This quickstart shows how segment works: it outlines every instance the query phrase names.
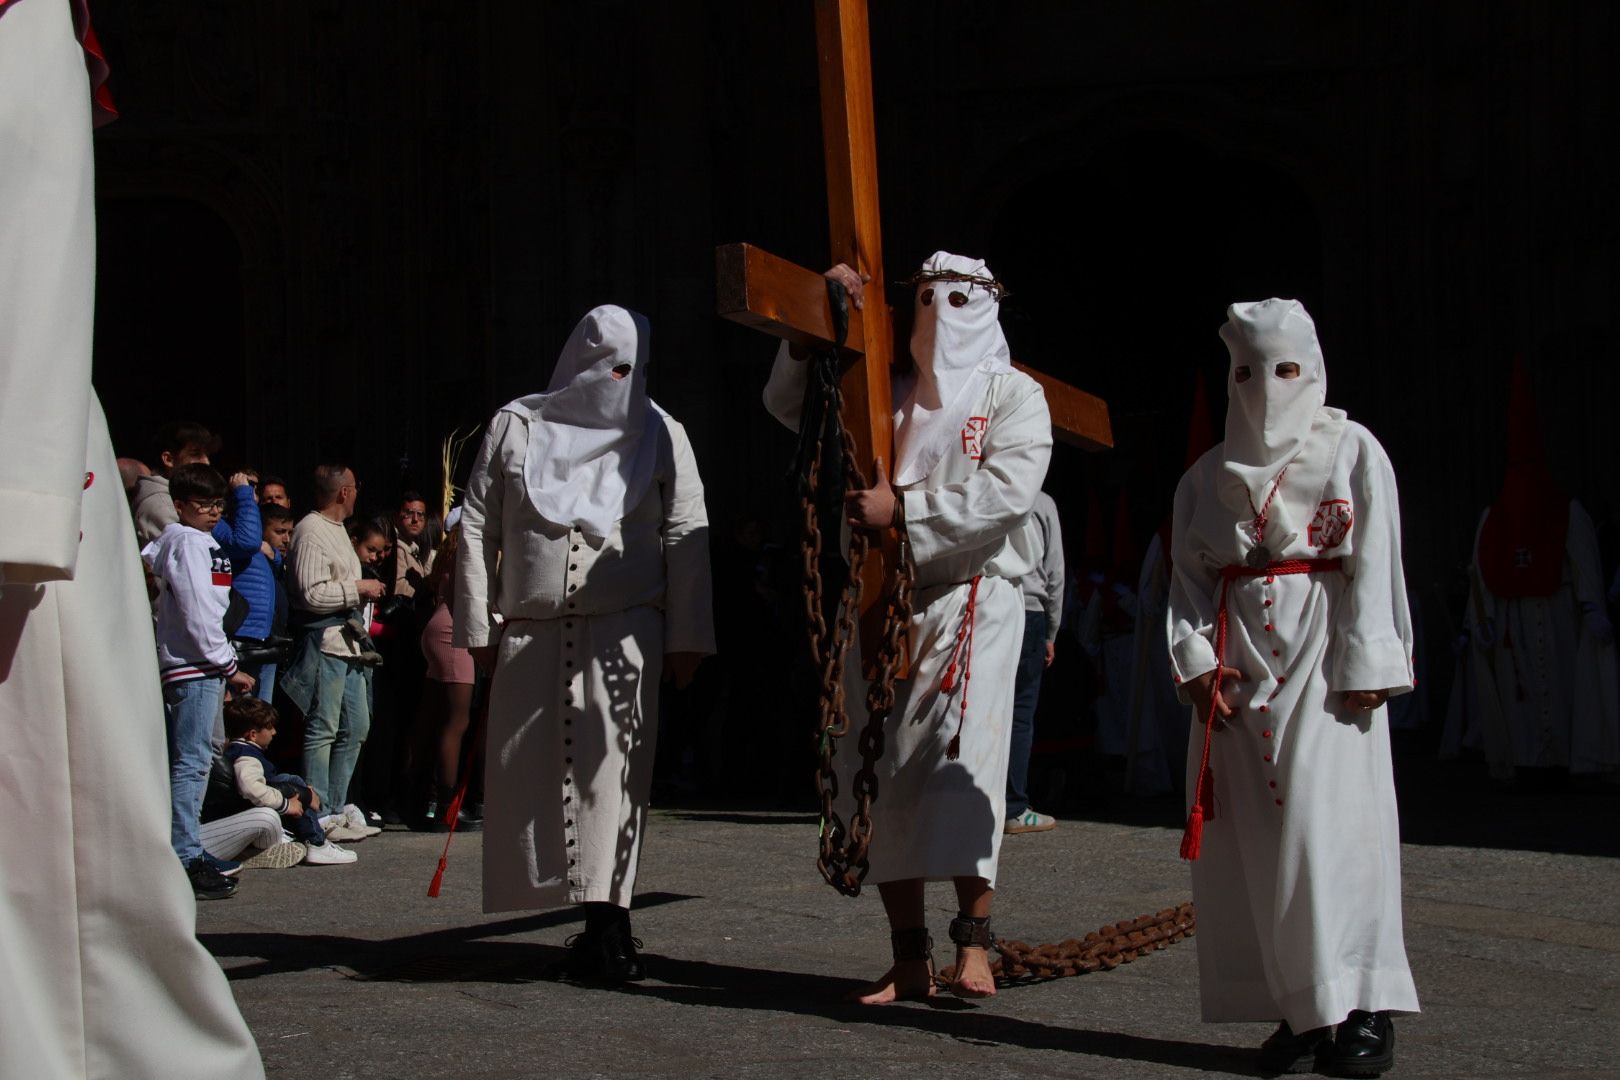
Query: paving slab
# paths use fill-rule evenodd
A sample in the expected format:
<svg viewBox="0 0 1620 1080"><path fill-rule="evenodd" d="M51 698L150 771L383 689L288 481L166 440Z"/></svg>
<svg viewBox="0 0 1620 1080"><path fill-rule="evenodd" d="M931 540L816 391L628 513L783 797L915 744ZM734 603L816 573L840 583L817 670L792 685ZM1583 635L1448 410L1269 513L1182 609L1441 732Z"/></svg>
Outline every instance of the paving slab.
<svg viewBox="0 0 1620 1080"><path fill-rule="evenodd" d="M836 895L814 872L815 819L803 813L718 809L654 810L646 839L634 926L646 945L650 980L624 989L587 989L554 978L565 939L581 927L570 911L489 915L480 911L480 836L457 836L441 897L425 896L444 838L393 830L356 846L360 861L350 866L246 872L236 898L199 906L199 936L224 967L272 1076L337 1078L494 1077L913 1077L917 1076L1150 1078L1257 1074L1252 1053L1270 1025L1204 1025L1198 1019L1195 944L1188 940L1113 971L1006 989L994 999L860 1008L841 1001L843 992L886 967L888 938L875 889L853 901ZM1620 861L1605 856L1408 844L1403 853L1408 947L1425 1012L1398 1022L1398 1077L1620 1077ZM999 933L1028 940L1055 940L1173 905L1191 894L1174 827L1068 820L1051 832L1006 838L995 918ZM939 940L955 910L947 886L930 886L930 921Z"/></svg>

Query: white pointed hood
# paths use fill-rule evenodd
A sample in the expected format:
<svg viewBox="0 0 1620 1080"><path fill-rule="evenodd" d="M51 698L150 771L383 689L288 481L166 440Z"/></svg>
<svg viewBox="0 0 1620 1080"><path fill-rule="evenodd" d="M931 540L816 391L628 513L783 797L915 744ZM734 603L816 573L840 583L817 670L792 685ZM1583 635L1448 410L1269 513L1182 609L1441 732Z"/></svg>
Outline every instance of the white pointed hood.
<svg viewBox="0 0 1620 1080"><path fill-rule="evenodd" d="M585 314L562 349L546 393L516 399L502 410L528 416L530 428L523 473L528 496L541 515L554 523L576 527L594 540L602 540L645 492L651 478L656 452L655 424L661 421L661 411L646 395L650 325L644 316L615 305L602 305ZM614 368L627 364L632 368L626 378L614 379Z"/></svg>
<svg viewBox="0 0 1620 1080"><path fill-rule="evenodd" d="M1255 508L1262 507L1277 477L1300 453L1325 406L1326 387L1325 365L1313 321L1303 305L1294 300L1274 298L1256 302L1238 302L1228 309L1228 321L1219 332L1230 353L1227 412L1223 469L1243 483ZM1286 360L1299 364L1299 377L1287 380L1276 376L1275 367ZM1246 365L1250 378L1239 384L1236 371Z"/></svg>
<svg viewBox="0 0 1620 1080"><path fill-rule="evenodd" d="M1010 351L998 321L998 294L990 285L950 279L918 281L910 349L917 372L901 390L895 412L895 458L892 483L904 487L922 481L957 440L991 376L1011 369ZM984 261L942 252L933 254L922 266L923 275L946 273L994 280Z"/></svg>

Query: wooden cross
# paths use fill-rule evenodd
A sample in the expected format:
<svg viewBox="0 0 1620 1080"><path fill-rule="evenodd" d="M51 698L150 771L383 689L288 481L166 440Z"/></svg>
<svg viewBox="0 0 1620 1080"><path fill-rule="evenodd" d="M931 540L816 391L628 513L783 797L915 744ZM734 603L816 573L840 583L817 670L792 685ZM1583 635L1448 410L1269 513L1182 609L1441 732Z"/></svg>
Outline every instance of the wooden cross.
<svg viewBox="0 0 1620 1080"><path fill-rule="evenodd" d="M845 263L868 276L862 311L851 308L841 383L844 425L852 434L861 466L870 477L873 457L882 457L893 474L891 379L894 341L891 310L886 302L881 243L867 0L815 0L832 263ZM823 350L836 344L834 321L823 275L744 243L717 247L717 308L721 316L797 344ZM1087 449L1111 449L1113 442L1106 402L1015 362L1015 366L1042 384L1057 437ZM870 676L881 634L888 581L898 558L897 538L890 532L866 560L860 618L864 668Z"/></svg>

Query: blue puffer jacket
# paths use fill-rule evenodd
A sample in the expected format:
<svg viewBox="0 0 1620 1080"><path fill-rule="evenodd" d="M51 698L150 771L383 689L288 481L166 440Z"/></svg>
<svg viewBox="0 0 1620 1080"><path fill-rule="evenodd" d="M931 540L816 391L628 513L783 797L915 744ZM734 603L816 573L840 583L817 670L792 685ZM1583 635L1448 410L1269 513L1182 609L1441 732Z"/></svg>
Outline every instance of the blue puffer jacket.
<svg viewBox="0 0 1620 1080"><path fill-rule="evenodd" d="M255 553L244 567L236 571L233 588L248 602L248 614L234 636L238 638L263 640L271 636L276 610L277 576L283 562L279 552L273 562L260 551Z"/></svg>
<svg viewBox="0 0 1620 1080"><path fill-rule="evenodd" d="M222 516L210 534L234 563L233 572L240 574L246 561L256 553L261 554L262 534L262 522L253 489L245 484L235 488L232 493L234 512L229 516Z"/></svg>
<svg viewBox="0 0 1620 1080"><path fill-rule="evenodd" d="M273 564L262 552L262 521L252 488L242 485L233 490L234 514L230 520L222 517L211 533L232 561L234 576L233 587L249 604L249 612L233 637L262 640L270 635L275 609L275 585ZM279 553L274 566L280 566Z"/></svg>

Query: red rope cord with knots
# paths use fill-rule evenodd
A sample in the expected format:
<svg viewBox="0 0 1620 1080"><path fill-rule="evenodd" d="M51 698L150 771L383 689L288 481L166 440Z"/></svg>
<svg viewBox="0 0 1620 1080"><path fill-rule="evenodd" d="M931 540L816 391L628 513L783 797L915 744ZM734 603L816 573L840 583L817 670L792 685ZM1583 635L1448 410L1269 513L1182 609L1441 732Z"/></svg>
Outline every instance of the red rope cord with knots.
<svg viewBox="0 0 1620 1080"><path fill-rule="evenodd" d="M1184 859L1195 860L1200 856L1203 824L1215 818L1213 779L1210 763L1212 740L1220 690L1221 670L1225 664L1228 624L1228 595L1231 582L1241 578L1306 574L1339 570L1342 564L1340 558L1283 560L1256 567L1233 564L1221 568L1222 582L1215 629L1215 674L1205 718L1205 729L1201 761L1192 804L1179 852Z"/></svg>
<svg viewBox="0 0 1620 1080"><path fill-rule="evenodd" d="M971 657L976 616L976 596L982 575L975 575L972 579L963 621L958 633L951 657L941 681L941 691L948 694L955 687L958 659L962 661L962 687L959 703L959 719L958 726L947 748L947 760L957 760L960 754L960 742L967 709L969 685L971 678Z"/></svg>

